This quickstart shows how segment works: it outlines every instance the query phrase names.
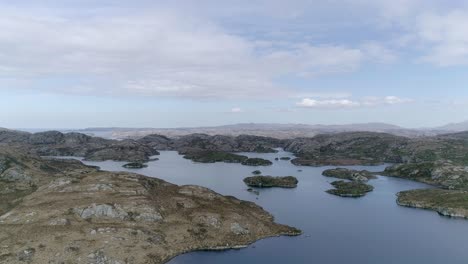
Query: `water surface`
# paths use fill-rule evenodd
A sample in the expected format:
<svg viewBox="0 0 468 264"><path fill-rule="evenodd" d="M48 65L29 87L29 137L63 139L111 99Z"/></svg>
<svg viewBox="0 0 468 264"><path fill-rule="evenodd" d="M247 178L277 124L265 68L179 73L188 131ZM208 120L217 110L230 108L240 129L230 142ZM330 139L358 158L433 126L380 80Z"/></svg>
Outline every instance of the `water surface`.
<svg viewBox="0 0 468 264"><path fill-rule="evenodd" d="M375 187L374 191L362 198L343 198L327 194L326 190L333 187L329 183L336 179L321 176L322 171L332 167L298 167L287 161L274 161L275 157L293 156L289 153L264 154L242 153L247 156L267 158L274 162L273 166L253 167L223 163L205 164L192 162L172 151L162 151L158 161L150 162L147 168L136 170L128 170L121 167L125 162L86 162L87 164L100 166L103 170L118 171L130 171L162 179L179 185L192 184L204 186L224 195L232 195L238 198L255 202L273 214L278 222L298 227L305 233L301 236L272 238L259 241L246 249L221 252L193 252L172 259L171 264L213 263L308 263L338 263L364 263L413 264L468 263L468 221L443 217L434 212L397 206L395 202L397 191L430 187L423 184L405 180L380 176L369 183ZM246 191L247 188L242 181L244 177L251 176L251 171L260 169L264 175L281 176L296 176L300 182L296 189L262 189L259 196ZM353 166L352 168L382 171L385 166Z"/></svg>

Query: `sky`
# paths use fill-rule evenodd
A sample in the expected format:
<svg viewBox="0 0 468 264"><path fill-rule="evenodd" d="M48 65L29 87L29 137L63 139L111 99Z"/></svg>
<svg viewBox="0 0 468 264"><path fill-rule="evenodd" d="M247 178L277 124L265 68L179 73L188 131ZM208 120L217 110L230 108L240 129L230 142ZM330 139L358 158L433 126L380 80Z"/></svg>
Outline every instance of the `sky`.
<svg viewBox="0 0 468 264"><path fill-rule="evenodd" d="M394 0L282 0L254 0L218 1L214 0L170 1L79 0L7 1L0 0L0 127L19 128L150 127L178 127L211 126L238 123L276 123L341 124L375 122L385 122L412 128L436 126L468 120L468 1Z"/></svg>

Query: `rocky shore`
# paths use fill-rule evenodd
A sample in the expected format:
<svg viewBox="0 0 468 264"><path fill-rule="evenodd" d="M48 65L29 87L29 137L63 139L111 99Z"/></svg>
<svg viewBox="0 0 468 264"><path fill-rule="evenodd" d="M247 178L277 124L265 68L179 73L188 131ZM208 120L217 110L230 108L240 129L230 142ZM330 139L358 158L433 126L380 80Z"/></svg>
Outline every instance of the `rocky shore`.
<svg viewBox="0 0 468 264"><path fill-rule="evenodd" d="M402 206L425 209L432 210L444 216L460 218L468 218L468 191L440 190L442 189L422 189L418 190L413 190L401 192L397 194L397 203Z"/></svg>

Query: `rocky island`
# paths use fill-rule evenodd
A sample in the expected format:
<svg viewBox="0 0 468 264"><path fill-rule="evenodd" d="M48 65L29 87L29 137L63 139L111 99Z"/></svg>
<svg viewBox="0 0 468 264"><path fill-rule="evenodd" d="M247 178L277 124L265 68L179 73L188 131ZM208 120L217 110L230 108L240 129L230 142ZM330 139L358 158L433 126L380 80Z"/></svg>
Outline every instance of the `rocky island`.
<svg viewBox="0 0 468 264"><path fill-rule="evenodd" d="M44 159L21 150L3 146L0 150L0 196L2 202L0 209L0 263L78 263L162 263L179 254L196 250L215 250L242 247L262 238L281 235L297 235L301 232L294 228L274 223L272 216L254 203L239 200L233 197L223 196L203 187L195 186L179 186L157 179L124 172L105 172L73 160Z"/></svg>
<svg viewBox="0 0 468 264"><path fill-rule="evenodd" d="M253 177L248 177L243 180L245 184L251 187L266 188L276 187L287 188L296 188L298 183L298 179L292 176L281 177L265 176L251 176Z"/></svg>
<svg viewBox="0 0 468 264"><path fill-rule="evenodd" d="M328 193L339 196L344 197L361 197L372 191L374 189L373 186L360 182L333 181L335 182L330 183L336 188L325 191Z"/></svg>
<svg viewBox="0 0 468 264"><path fill-rule="evenodd" d="M259 158L249 158L241 162L242 165L251 166L269 166L273 164L271 161L265 159Z"/></svg>
<svg viewBox="0 0 468 264"><path fill-rule="evenodd" d="M195 162L208 163L222 162L233 163L241 163L249 159L248 158L247 156L239 155L231 153L220 151L197 150L193 150L186 153L185 152L184 158L189 159Z"/></svg>
<svg viewBox="0 0 468 264"><path fill-rule="evenodd" d="M148 167L148 165L140 162L133 162L125 164L122 167L129 169L140 169Z"/></svg>
<svg viewBox="0 0 468 264"><path fill-rule="evenodd" d="M377 177L372 173L366 170L362 170L360 171L356 170L352 170L344 168L338 168L334 169L330 169L323 171L322 175L328 177L332 177L336 178L349 180L351 181L366 182L371 179L376 179Z"/></svg>

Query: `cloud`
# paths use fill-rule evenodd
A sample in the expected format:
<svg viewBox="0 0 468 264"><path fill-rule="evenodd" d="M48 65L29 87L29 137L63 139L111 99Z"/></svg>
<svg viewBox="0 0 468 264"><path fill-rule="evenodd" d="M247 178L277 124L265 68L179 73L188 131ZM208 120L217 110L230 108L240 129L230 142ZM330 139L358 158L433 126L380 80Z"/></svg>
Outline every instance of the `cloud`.
<svg viewBox="0 0 468 264"><path fill-rule="evenodd" d="M297 106L308 108L345 108L356 107L360 106L360 103L346 99L334 100L336 99L328 100L317 100L308 98L304 98L303 100L299 102L298 101Z"/></svg>
<svg viewBox="0 0 468 264"><path fill-rule="evenodd" d="M235 107L231 109L230 112L233 113L239 113L243 112L241 108Z"/></svg>
<svg viewBox="0 0 468 264"><path fill-rule="evenodd" d="M415 29L417 40L424 44L427 48L427 53L422 57L421 61L429 62L441 66L447 66L468 64L468 30L466 26L468 22L468 10L457 10L442 15L431 13L423 15L418 18L417 25Z"/></svg>
<svg viewBox="0 0 468 264"><path fill-rule="evenodd" d="M366 107L370 107L386 105L394 105L408 103L413 102L413 100L406 98L401 98L396 96L374 97L365 97L359 100L343 99L334 99L322 100L307 98L302 99L300 102L296 103L297 106L307 108L349 108Z"/></svg>
<svg viewBox="0 0 468 264"><path fill-rule="evenodd" d="M380 57L391 58L389 51L376 44L350 46L335 44L315 44L298 41L287 41L274 39L258 40L228 31L211 20L161 9L135 10L126 13L98 11L88 12L53 9L4 8L0 10L0 88L15 89L26 88L64 93L102 95L132 95L201 98L257 98L289 96L295 92L293 87L278 84L277 79L286 76L305 77L355 71L367 60L380 61ZM12 86L10 80L6 84L5 78L18 80L22 85ZM81 90L75 87L87 87Z"/></svg>

